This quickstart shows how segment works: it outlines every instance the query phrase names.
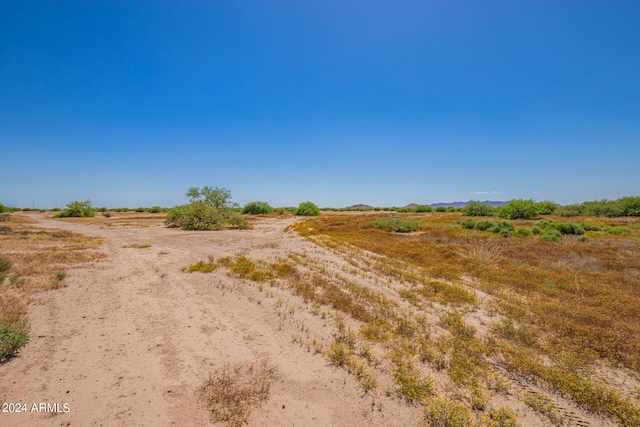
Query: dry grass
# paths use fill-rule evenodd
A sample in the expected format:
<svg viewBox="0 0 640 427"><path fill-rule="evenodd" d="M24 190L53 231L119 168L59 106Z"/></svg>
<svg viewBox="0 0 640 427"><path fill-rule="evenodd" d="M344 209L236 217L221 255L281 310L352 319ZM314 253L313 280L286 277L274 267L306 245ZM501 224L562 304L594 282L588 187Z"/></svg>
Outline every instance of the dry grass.
<svg viewBox="0 0 640 427"><path fill-rule="evenodd" d="M0 347L6 346L10 349L3 353L13 353L28 337L28 329L27 306L34 293L63 287L68 273L67 268L102 258L104 254L95 251L103 243L100 239L58 230L45 230L34 227L35 220L19 214L11 214L4 223L9 228L0 233L0 257L11 261L10 269L0 274L0 321L3 331Z"/></svg>
<svg viewBox="0 0 640 427"><path fill-rule="evenodd" d="M152 246L151 244L131 244L127 245L124 245L123 248L132 248L139 249L148 248Z"/></svg>
<svg viewBox="0 0 640 427"><path fill-rule="evenodd" d="M368 316L354 315L347 302L339 303L342 312L361 322L361 336L373 343L398 350L403 356L391 358L411 366L420 360L436 371L446 373L449 383L470 396L465 400L478 421L484 420L491 425L515 425L513 415L494 410L489 418L474 412L487 403L483 396L509 391L505 381L496 386L496 378L501 375L491 367L498 366L569 398L582 407L625 425L640 426L640 405L637 396L592 373L593 363L597 360L634 384L640 372L640 254L638 226L640 219L624 218L624 225L612 220L610 226L625 225L630 233L615 236L587 232L589 239L563 244L543 242L536 237L499 238L479 231L467 230L456 224L460 215L443 213L421 216L421 233L406 235L382 231L370 225L377 215L325 215L295 224L292 229L316 243L343 255L355 267L374 272L379 279L409 285L398 290L398 297L412 304L418 314L435 303L445 312L438 327L444 329L434 335L424 334L412 316L402 315L396 301L384 302L373 292L347 290L345 297L365 308ZM485 330L481 338L465 321L464 312L481 308L494 314L494 326ZM318 301L316 283L329 280L344 292L348 289L344 283L326 278L326 273L309 289L296 285L307 300ZM409 384L397 363L388 369L396 374L396 385ZM347 367L352 354L347 352L342 364ZM531 227L530 223L516 221L516 227ZM336 356L345 353L339 347L331 353ZM478 292L486 296L480 302L475 296ZM551 422L557 422L553 415L545 414Z"/></svg>
<svg viewBox="0 0 640 427"><path fill-rule="evenodd" d="M214 422L226 422L228 426L238 427L247 422L252 410L268 399L271 386L276 376L276 367L270 364L265 358L258 363L230 365L228 364L221 368L214 371L199 389L199 395L206 405Z"/></svg>

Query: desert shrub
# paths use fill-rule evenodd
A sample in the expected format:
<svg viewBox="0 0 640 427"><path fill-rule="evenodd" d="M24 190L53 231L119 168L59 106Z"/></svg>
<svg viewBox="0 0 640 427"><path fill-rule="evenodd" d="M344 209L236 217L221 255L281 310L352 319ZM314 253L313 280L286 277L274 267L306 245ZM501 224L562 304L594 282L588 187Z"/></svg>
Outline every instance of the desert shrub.
<svg viewBox="0 0 640 427"><path fill-rule="evenodd" d="M231 216L228 221L232 228L240 230L252 229L252 226L249 220L241 215L236 214L232 216Z"/></svg>
<svg viewBox="0 0 640 427"><path fill-rule="evenodd" d="M231 195L227 189L223 188L213 188L206 186L201 189L194 187L190 188L185 195L191 199L191 203L185 205L177 206L169 210L165 223L169 227L177 227L189 230L219 230L223 228L224 224L229 222L234 215L230 201ZM236 227L243 224L242 220L237 221Z"/></svg>
<svg viewBox="0 0 640 427"><path fill-rule="evenodd" d="M419 205L415 208L415 212L421 213L419 212L432 212L433 210L434 209L430 206L428 205Z"/></svg>
<svg viewBox="0 0 640 427"><path fill-rule="evenodd" d="M462 227L466 229L475 229L476 225L478 222L472 219L469 219L459 222ZM490 222L493 224L493 222L489 221Z"/></svg>
<svg viewBox="0 0 640 427"><path fill-rule="evenodd" d="M508 219L531 219L538 215L538 204L532 200L514 199L504 206L497 209L498 216Z"/></svg>
<svg viewBox="0 0 640 427"><path fill-rule="evenodd" d="M489 414L488 420L486 422L487 427L519 427L520 425L517 421L516 414L509 407L503 407L497 410L491 410Z"/></svg>
<svg viewBox="0 0 640 427"><path fill-rule="evenodd" d="M287 212L285 208L276 208L275 211L278 215L282 215L286 213Z"/></svg>
<svg viewBox="0 0 640 427"><path fill-rule="evenodd" d="M438 206L440 207L436 207L435 210L437 212L446 212L447 210L447 208L443 206Z"/></svg>
<svg viewBox="0 0 640 427"><path fill-rule="evenodd" d="M559 207L559 205L551 201L542 201L537 203L538 213L540 215L553 215Z"/></svg>
<svg viewBox="0 0 640 427"><path fill-rule="evenodd" d="M566 235L583 235L585 231L584 227L580 224L549 220L550 219L546 219L538 222L536 225L539 229L546 231L553 229L559 230L561 234Z"/></svg>
<svg viewBox="0 0 640 427"><path fill-rule="evenodd" d="M620 235L626 235L631 234L632 230L629 228L621 226L614 226L610 227L606 227L602 230L609 234Z"/></svg>
<svg viewBox="0 0 640 427"><path fill-rule="evenodd" d="M160 213L164 211L164 209L162 207L158 206L154 206L150 208L149 208L148 212L151 213Z"/></svg>
<svg viewBox="0 0 640 427"><path fill-rule="evenodd" d="M471 412L466 406L459 402L457 402L445 397L436 397L430 401L424 411L422 419L418 421L418 426L425 427L472 427L474 424Z"/></svg>
<svg viewBox="0 0 640 427"><path fill-rule="evenodd" d="M510 222L506 221L501 221L500 223L496 223L491 230L493 232L499 234L504 237L508 237L512 236L515 230L514 224Z"/></svg>
<svg viewBox="0 0 640 427"><path fill-rule="evenodd" d="M618 200L623 210L623 214L626 216L640 216L640 196L633 197L629 196L628 197L624 197Z"/></svg>
<svg viewBox="0 0 640 427"><path fill-rule="evenodd" d="M6 258L4 258L0 257L0 273L5 273L10 269L12 265L12 261Z"/></svg>
<svg viewBox="0 0 640 427"><path fill-rule="evenodd" d="M109 210L105 207L100 207L95 209L96 212L106 212Z"/></svg>
<svg viewBox="0 0 640 427"><path fill-rule="evenodd" d="M29 341L29 326L26 321L10 322L4 320L0 320L0 361L14 354Z"/></svg>
<svg viewBox="0 0 640 427"><path fill-rule="evenodd" d="M491 230L496 224L495 222L487 220L483 220L476 223L474 227L475 229L483 231Z"/></svg>
<svg viewBox="0 0 640 427"><path fill-rule="evenodd" d="M552 228L546 231L540 236L540 240L543 241L553 242L557 243L561 241L562 239L562 233L558 230L554 228Z"/></svg>
<svg viewBox="0 0 640 427"><path fill-rule="evenodd" d="M299 207L295 210L295 215L308 216L316 216L320 215L320 209L313 203L309 201L305 202L300 203Z"/></svg>
<svg viewBox="0 0 640 427"><path fill-rule="evenodd" d="M5 213L10 211L8 207L0 203L0 213Z"/></svg>
<svg viewBox="0 0 640 427"><path fill-rule="evenodd" d="M95 215L95 211L92 206L90 200L84 201L73 201L67 204L65 209L61 211L55 215L56 218L77 217L92 217Z"/></svg>
<svg viewBox="0 0 640 427"><path fill-rule="evenodd" d="M532 235L532 231L528 229L524 228L520 228L516 230L515 234L518 236L524 236L524 237Z"/></svg>
<svg viewBox="0 0 640 427"><path fill-rule="evenodd" d="M558 208L555 213L566 217L578 216L582 215L584 210L583 206L579 204L570 204Z"/></svg>
<svg viewBox="0 0 640 427"><path fill-rule="evenodd" d="M478 201L470 201L463 209L463 213L468 216L490 216L494 214L495 208L489 205L482 203Z"/></svg>
<svg viewBox="0 0 640 427"><path fill-rule="evenodd" d="M264 214L269 214L273 212L273 209L268 203L259 201L253 201L255 202L250 202L245 205L243 210L243 214L249 214L253 215Z"/></svg>
<svg viewBox="0 0 640 427"><path fill-rule="evenodd" d="M379 219L371 223L374 227L382 229L386 231L391 231L399 233L405 233L414 231L418 229L421 225L421 221L417 219L403 218L397 216L392 217Z"/></svg>
<svg viewBox="0 0 640 427"><path fill-rule="evenodd" d="M10 214L8 213L0 213L0 222L4 222L8 220Z"/></svg>
<svg viewBox="0 0 640 427"><path fill-rule="evenodd" d="M619 217L625 215L624 208L619 200L610 200L604 199L599 201L590 201L582 203L584 215L592 216L613 217Z"/></svg>

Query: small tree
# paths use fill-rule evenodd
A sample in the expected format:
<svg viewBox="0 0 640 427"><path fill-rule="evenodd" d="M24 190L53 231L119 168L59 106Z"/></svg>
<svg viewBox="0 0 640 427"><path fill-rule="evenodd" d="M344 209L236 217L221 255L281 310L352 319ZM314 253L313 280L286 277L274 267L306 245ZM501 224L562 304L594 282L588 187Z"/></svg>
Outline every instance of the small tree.
<svg viewBox="0 0 640 427"><path fill-rule="evenodd" d="M60 212L55 216L56 218L75 217L95 217L95 211L92 206L90 200L82 201L73 201L67 204L65 209Z"/></svg>
<svg viewBox="0 0 640 427"><path fill-rule="evenodd" d="M309 216L319 216L320 214L320 209L313 203L309 201L305 202L302 202L296 210L294 215Z"/></svg>
<svg viewBox="0 0 640 427"><path fill-rule="evenodd" d="M218 210L230 207L231 194L230 191L225 188L217 188L219 187L212 188L208 186L204 186L202 189L195 187L191 187L186 194L191 200L191 202L200 201L205 201L213 207Z"/></svg>
<svg viewBox="0 0 640 427"><path fill-rule="evenodd" d="M415 208L415 212L419 213L428 212L432 212L433 210L433 208L431 206L427 205L419 205Z"/></svg>

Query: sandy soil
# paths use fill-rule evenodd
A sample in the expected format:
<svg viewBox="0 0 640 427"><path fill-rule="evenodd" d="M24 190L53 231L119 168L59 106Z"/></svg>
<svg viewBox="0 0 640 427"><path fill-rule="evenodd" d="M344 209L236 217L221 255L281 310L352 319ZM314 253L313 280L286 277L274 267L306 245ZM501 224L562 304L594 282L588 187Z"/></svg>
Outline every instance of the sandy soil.
<svg viewBox="0 0 640 427"><path fill-rule="evenodd" d="M27 412L0 414L0 426L194 426L213 425L196 391L212 371L229 363L253 363L267 357L279 372L269 400L249 416L250 426L414 426L422 409L385 395L383 382L377 392L364 394L351 373L330 366L325 356L311 351L304 344L316 339L327 347L334 325L330 309L325 317L288 290L231 278L224 267L209 274L184 272L183 267L201 260L239 254L270 261L293 254L305 257L328 274L343 274L393 298L398 284L379 279L344 251L334 252L284 230L297 219L290 217L257 219L253 230L208 232L192 232L165 228L158 216L117 214L112 218L97 217L89 220L53 220L50 214L31 214L37 227L69 230L104 239L101 249L108 257L69 271L65 288L38 294L30 307L31 339L18 355L0 366L0 394L9 404L26 403ZM580 410L557 395L556 401L569 426L611 425ZM491 403L513 407L523 426L549 425L511 395ZM534 390L526 381L512 377L514 392ZM33 404L56 403L58 411L33 412ZM481 331L485 319L471 319ZM130 245L151 245L139 249Z"/></svg>
<svg viewBox="0 0 640 427"><path fill-rule="evenodd" d="M229 277L223 270L208 274L182 272L183 267L211 255L217 258L242 253L270 259L292 252L335 256L303 239L282 230L295 219L262 219L252 231L190 232L164 228L159 220L112 224L102 218L94 223L54 220L34 214L39 227L63 229L103 238L104 243L100 250L108 254L108 258L69 271L66 288L39 294L30 309L31 339L18 355L0 366L1 393L8 403L27 403L27 413L0 414L0 424L4 426L125 426L201 426L210 424L207 413L195 392L212 370L230 362L251 362L268 357L279 373L269 400L253 412L249 420L249 425L327 426L412 425L419 414L417 409L383 397L364 396L352 376L345 371L331 367L324 356L308 352L290 338L297 328L330 332L328 321L312 315L302 301L288 293L264 295L252 285ZM295 310L285 321L274 314L275 301ZM58 412L35 412L32 406L43 402L58 403ZM148 248L125 248L133 244L151 244Z"/></svg>

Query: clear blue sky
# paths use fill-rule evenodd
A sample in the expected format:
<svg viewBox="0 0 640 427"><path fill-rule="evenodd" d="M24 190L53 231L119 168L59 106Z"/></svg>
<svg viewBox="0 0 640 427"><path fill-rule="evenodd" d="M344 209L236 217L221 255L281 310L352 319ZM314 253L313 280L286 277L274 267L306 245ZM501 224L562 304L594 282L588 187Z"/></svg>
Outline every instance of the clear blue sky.
<svg viewBox="0 0 640 427"><path fill-rule="evenodd" d="M171 206L186 202L184 194L191 185L228 187L237 203L263 199L275 206L295 205L309 199L322 206L344 206L358 203L385 206L470 200L529 198L567 203L640 194L640 1L528 1L280 0L210 1L2 1L0 21L0 203L23 207L60 207L72 200L92 199L94 206Z"/></svg>

